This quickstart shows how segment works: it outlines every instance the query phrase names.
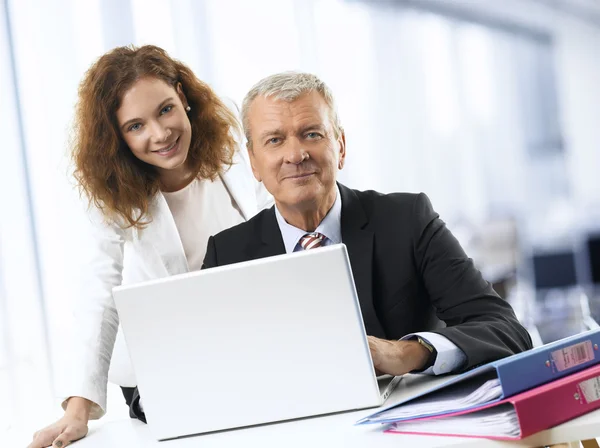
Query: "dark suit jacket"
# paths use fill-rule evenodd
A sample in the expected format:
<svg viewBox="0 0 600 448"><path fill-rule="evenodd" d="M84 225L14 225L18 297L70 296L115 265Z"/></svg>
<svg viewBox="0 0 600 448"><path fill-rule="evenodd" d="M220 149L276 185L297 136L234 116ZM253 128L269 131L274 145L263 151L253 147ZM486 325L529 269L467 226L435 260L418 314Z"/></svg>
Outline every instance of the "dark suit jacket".
<svg viewBox="0 0 600 448"><path fill-rule="evenodd" d="M342 202L341 223L342 241L347 247L367 334L387 339L398 339L410 333L421 331L433 331L446 337L463 350L467 357L464 370L532 348L530 335L518 322L510 305L500 298L484 279L434 210L427 196L401 193L385 195L372 191L356 191L339 184ZM260 213L249 221L224 231L209 239L203 269L286 253L273 207ZM130 415L145 422L145 416L139 409L139 391L135 387L130 406ZM446 323L446 328L437 328L440 320Z"/></svg>
<svg viewBox="0 0 600 448"><path fill-rule="evenodd" d="M342 202L341 223L342 240L347 248L367 334L386 339L398 339L410 333L421 331L433 331L446 337L465 352L467 359L464 370L532 348L531 337L517 320L511 306L498 296L489 283L485 281L433 208L426 195L399 193L385 195L374 191L356 191L339 184ZM284 254L285 248L273 208L263 211L250 220L220 233L210 238L203 268L207 268ZM445 322L446 328L435 328L439 320Z"/></svg>

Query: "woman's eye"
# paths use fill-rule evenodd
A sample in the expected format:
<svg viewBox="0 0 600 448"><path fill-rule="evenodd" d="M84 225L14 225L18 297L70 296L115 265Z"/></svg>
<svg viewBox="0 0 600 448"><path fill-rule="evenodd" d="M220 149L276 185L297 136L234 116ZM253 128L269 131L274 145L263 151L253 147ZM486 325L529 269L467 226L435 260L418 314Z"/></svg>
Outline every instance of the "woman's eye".
<svg viewBox="0 0 600 448"><path fill-rule="evenodd" d="M141 128L141 124L139 123L135 123L129 127L129 131L136 131L140 129Z"/></svg>
<svg viewBox="0 0 600 448"><path fill-rule="evenodd" d="M162 115L169 112L173 109L173 106L171 105L167 106L165 106L161 111L161 115Z"/></svg>

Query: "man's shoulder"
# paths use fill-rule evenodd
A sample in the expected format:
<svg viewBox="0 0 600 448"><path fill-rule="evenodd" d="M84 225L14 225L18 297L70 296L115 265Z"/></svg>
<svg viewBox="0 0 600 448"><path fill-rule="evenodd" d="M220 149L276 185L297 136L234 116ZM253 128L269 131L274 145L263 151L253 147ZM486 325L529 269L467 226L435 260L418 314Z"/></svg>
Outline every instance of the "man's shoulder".
<svg viewBox="0 0 600 448"><path fill-rule="evenodd" d="M353 190L350 192L354 193L365 209L372 210L388 209L390 207L405 210L414 208L416 203L423 197L427 197L422 193L397 192L389 193L384 193L373 190Z"/></svg>
<svg viewBox="0 0 600 448"><path fill-rule="evenodd" d="M392 223L405 226L417 222L427 223L438 216L426 194L422 193L395 192L391 193L383 193L372 190L353 190L347 189L342 195L354 203L358 202L361 208L371 223L382 223L385 225Z"/></svg>
<svg viewBox="0 0 600 448"><path fill-rule="evenodd" d="M384 193L374 190L359 190L353 189L352 191L362 200L370 201L374 201L384 202L389 201L393 202L402 203L412 204L417 198L420 194L418 193L400 192Z"/></svg>

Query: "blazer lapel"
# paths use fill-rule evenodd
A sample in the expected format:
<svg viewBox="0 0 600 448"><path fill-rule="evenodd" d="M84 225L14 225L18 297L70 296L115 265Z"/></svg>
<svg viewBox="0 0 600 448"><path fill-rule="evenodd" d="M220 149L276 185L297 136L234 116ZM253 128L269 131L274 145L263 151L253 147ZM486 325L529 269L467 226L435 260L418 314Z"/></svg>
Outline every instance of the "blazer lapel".
<svg viewBox="0 0 600 448"><path fill-rule="evenodd" d="M261 245L256 248L256 258L263 258L278 255L285 254L285 247L279 226L275 214L274 206L265 212L262 219L263 221L261 225L262 229L261 238Z"/></svg>
<svg viewBox="0 0 600 448"><path fill-rule="evenodd" d="M165 276L180 274L190 272L182 243L173 217L164 196L159 192L154 198L150 209L152 221L145 229L138 230L140 237L148 242L153 246L161 260L165 271Z"/></svg>
<svg viewBox="0 0 600 448"><path fill-rule="evenodd" d="M139 236L149 242L155 249L162 262L165 276L174 275L189 272L189 268L182 243L172 214L163 195L159 192L153 200L151 207L152 222L145 228L139 232ZM255 190L255 186L252 181L252 174L248 163L239 152L234 155L233 164L228 171L222 174L221 178L230 195L236 203L246 221L257 213L257 204Z"/></svg>
<svg viewBox="0 0 600 448"><path fill-rule="evenodd" d="M356 194L350 189L338 183L342 201L341 224L342 242L346 245L357 291L367 334L382 338L386 337L382 326L376 314L373 302L373 287L372 282L374 233L367 228L368 218Z"/></svg>
<svg viewBox="0 0 600 448"><path fill-rule="evenodd" d="M233 165L225 172L220 176L229 193L232 197L246 220L250 219L257 213L258 209L255 186L253 183L251 170L248 163L237 151L233 160Z"/></svg>

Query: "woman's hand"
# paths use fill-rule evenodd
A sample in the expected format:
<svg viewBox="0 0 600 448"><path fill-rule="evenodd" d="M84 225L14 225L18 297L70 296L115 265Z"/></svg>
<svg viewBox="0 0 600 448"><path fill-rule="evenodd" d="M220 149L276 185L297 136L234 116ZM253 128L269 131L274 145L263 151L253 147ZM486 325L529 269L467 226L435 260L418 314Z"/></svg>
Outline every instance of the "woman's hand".
<svg viewBox="0 0 600 448"><path fill-rule="evenodd" d="M92 402L80 397L71 397L68 401L64 416L54 423L35 433L32 441L28 448L44 448L46 447L61 448L65 447L72 442L80 439L86 436L88 431L88 426L89 414Z"/></svg>

